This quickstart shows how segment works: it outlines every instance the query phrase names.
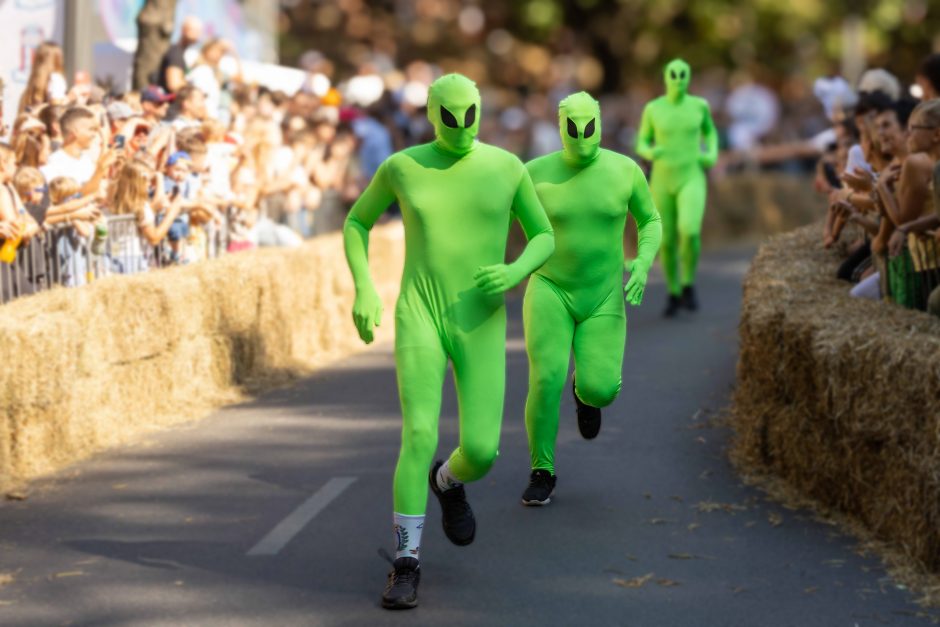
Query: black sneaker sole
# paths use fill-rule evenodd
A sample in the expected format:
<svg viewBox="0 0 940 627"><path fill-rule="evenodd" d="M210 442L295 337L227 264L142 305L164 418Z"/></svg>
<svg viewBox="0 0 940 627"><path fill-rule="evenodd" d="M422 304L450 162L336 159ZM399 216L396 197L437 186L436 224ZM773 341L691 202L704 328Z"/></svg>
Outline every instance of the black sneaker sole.
<svg viewBox="0 0 940 627"><path fill-rule="evenodd" d="M534 507L538 507L545 506L551 503L554 492L543 501L535 500L527 500L524 498L520 500L524 506Z"/></svg>
<svg viewBox="0 0 940 627"><path fill-rule="evenodd" d="M415 608L418 604L416 599L408 601L406 600L396 600L390 601L383 598L381 604L384 609L393 610L406 610Z"/></svg>

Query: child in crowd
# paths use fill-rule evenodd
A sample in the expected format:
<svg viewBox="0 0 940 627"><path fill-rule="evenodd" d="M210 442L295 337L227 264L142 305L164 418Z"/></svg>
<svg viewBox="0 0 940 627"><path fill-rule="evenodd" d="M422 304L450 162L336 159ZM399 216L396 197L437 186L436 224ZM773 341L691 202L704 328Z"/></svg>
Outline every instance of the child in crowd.
<svg viewBox="0 0 940 627"><path fill-rule="evenodd" d="M115 272L128 274L144 271L149 267L152 256L149 249L160 244L172 228L182 208L182 198L177 193L168 202L165 197L161 199L165 202L164 210L155 218L152 199L164 183L162 176L140 160L130 160L122 167L113 185L109 204L112 213L117 216L134 215L134 229L116 230L112 236L112 256Z"/></svg>

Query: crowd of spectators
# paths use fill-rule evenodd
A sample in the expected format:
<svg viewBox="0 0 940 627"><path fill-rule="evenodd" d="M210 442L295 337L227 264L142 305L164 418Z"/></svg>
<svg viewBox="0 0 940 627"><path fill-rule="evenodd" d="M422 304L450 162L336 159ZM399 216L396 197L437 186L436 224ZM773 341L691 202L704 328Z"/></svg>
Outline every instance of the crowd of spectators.
<svg viewBox="0 0 940 627"><path fill-rule="evenodd" d="M853 297L890 300L902 306L940 315L940 195L940 55L934 53L923 60L911 87L884 70L869 70L855 90L843 81L832 91L832 140L818 166L816 187L829 196L829 206L822 241L827 248L839 244L848 254L838 271L838 278L855 283L850 292Z"/></svg>
<svg viewBox="0 0 940 627"><path fill-rule="evenodd" d="M0 291L0 302L56 284L78 286L104 274L130 274L169 264L189 264L223 252L236 252L260 246L298 246L304 237L339 228L348 208L385 156L426 130L412 120L421 107L393 101L383 86L374 102L345 98L330 79L316 81L292 95L242 81L239 62L228 42L218 39L203 40L199 20L186 18L180 40L167 52L150 86L138 92L110 92L83 79L81 73L70 86L64 74L62 48L50 41L36 49L31 74L6 143L0 143ZM356 97L355 85L342 88Z"/></svg>

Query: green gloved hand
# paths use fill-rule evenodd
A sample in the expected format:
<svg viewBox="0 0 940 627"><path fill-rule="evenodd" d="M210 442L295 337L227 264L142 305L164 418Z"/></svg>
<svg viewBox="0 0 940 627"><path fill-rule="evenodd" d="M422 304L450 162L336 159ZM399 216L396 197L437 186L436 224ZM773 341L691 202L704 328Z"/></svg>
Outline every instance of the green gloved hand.
<svg viewBox="0 0 940 627"><path fill-rule="evenodd" d="M353 320L361 339L367 344L371 343L374 339L373 328L380 326L384 307L380 297L372 284L357 290L353 308Z"/></svg>
<svg viewBox="0 0 940 627"><path fill-rule="evenodd" d="M630 277L624 289L626 302L634 306L639 306L642 302L646 284L648 279L648 270L642 267L634 260L631 264Z"/></svg>
<svg viewBox="0 0 940 627"><path fill-rule="evenodd" d="M521 278L517 278L510 265L504 264L497 264L479 268L474 274L473 278L477 286L485 293L490 295L503 293L516 286L521 280Z"/></svg>

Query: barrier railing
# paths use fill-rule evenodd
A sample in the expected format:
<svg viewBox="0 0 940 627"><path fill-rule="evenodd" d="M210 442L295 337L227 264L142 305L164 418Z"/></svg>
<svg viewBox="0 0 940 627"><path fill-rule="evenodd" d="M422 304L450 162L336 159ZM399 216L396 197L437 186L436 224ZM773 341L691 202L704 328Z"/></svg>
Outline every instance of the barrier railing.
<svg viewBox="0 0 940 627"><path fill-rule="evenodd" d="M76 287L110 274L133 274L170 265L170 252L165 240L154 247L139 234L136 215L119 215L107 217L108 237L102 241L95 240L95 236L83 237L70 226L55 227L35 236L18 250L15 260L11 264L0 263L0 304L56 286ZM197 259L218 257L226 252L228 244L228 220L223 224L208 223L200 228L205 235L195 243Z"/></svg>

